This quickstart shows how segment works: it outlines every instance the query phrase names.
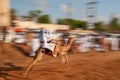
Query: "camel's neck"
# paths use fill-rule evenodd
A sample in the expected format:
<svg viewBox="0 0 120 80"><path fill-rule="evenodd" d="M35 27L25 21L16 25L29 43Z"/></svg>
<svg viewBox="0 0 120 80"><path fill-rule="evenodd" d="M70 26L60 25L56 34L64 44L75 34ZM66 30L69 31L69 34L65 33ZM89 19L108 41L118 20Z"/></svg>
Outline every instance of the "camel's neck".
<svg viewBox="0 0 120 80"><path fill-rule="evenodd" d="M67 45L65 46L70 47L72 45L73 41L74 40L69 39Z"/></svg>
<svg viewBox="0 0 120 80"><path fill-rule="evenodd" d="M60 50L64 51L68 51L70 48L73 42L74 41L70 38L67 43L67 45L63 46L62 47L61 43L56 44L57 46L57 48L58 46Z"/></svg>
<svg viewBox="0 0 120 80"><path fill-rule="evenodd" d="M62 42L59 42L55 45L60 48L61 48L61 46Z"/></svg>
<svg viewBox="0 0 120 80"><path fill-rule="evenodd" d="M57 44L57 45L60 49L61 45L61 44Z"/></svg>

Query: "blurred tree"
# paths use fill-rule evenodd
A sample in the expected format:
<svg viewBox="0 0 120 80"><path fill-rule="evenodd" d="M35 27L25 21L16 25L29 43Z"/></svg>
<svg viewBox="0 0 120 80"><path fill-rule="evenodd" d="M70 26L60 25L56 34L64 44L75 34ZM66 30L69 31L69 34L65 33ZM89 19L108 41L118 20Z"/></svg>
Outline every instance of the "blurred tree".
<svg viewBox="0 0 120 80"><path fill-rule="evenodd" d="M112 19L109 24L107 28L108 31L111 32L115 32L120 31L120 26L118 18L112 18Z"/></svg>
<svg viewBox="0 0 120 80"><path fill-rule="evenodd" d="M68 19L58 19L57 22L57 24L70 25L71 27L71 29L82 28L82 29L86 29L87 25L85 21L78 20Z"/></svg>
<svg viewBox="0 0 120 80"><path fill-rule="evenodd" d="M98 22L94 24L96 25L95 26L94 30L97 31L105 31L105 24L102 22Z"/></svg>
<svg viewBox="0 0 120 80"><path fill-rule="evenodd" d="M57 20L57 24L60 24L65 25L69 24L70 19L66 19L68 18L64 19L59 19Z"/></svg>
<svg viewBox="0 0 120 80"><path fill-rule="evenodd" d="M65 24L65 19L58 19L57 22L57 24Z"/></svg>
<svg viewBox="0 0 120 80"><path fill-rule="evenodd" d="M41 23L51 23L51 20L49 15L41 15L43 16L39 17L38 22Z"/></svg>
<svg viewBox="0 0 120 80"><path fill-rule="evenodd" d="M11 21L16 19L17 17L17 11L15 9L11 9L10 13L11 17Z"/></svg>
<svg viewBox="0 0 120 80"><path fill-rule="evenodd" d="M11 21L18 19L17 18L17 11L15 9L11 9L10 14L11 18L10 22L12 27L15 27L16 25L17 24Z"/></svg>
<svg viewBox="0 0 120 80"><path fill-rule="evenodd" d="M38 18L39 18L42 12L39 10L33 10L29 11L29 15L28 13L30 19L38 22Z"/></svg>
<svg viewBox="0 0 120 80"><path fill-rule="evenodd" d="M87 28L87 23L85 21L79 20L73 20L72 23L72 27L70 28L74 29L78 28L85 29Z"/></svg>

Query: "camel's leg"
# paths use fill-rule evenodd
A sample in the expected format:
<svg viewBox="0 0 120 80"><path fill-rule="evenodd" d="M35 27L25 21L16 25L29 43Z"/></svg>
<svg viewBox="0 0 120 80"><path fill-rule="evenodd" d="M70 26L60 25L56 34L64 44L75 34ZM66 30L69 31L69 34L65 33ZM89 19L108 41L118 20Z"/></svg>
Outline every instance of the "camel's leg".
<svg viewBox="0 0 120 80"><path fill-rule="evenodd" d="M40 49L40 50L37 54L35 59L34 60L27 69L24 74L26 76L28 72L33 66L37 61L41 60L44 54L45 50L44 49Z"/></svg>
<svg viewBox="0 0 120 80"><path fill-rule="evenodd" d="M30 63L30 65L27 69L24 74L26 76L28 72L32 67L38 60L39 59L35 59L32 63L31 65Z"/></svg>
<svg viewBox="0 0 120 80"><path fill-rule="evenodd" d="M62 54L61 58L61 62L64 63L65 63L65 58Z"/></svg>
<svg viewBox="0 0 120 80"><path fill-rule="evenodd" d="M45 53L45 49L43 48L41 48L37 53L34 60L36 59L41 60L43 56Z"/></svg>
<svg viewBox="0 0 120 80"><path fill-rule="evenodd" d="M68 63L68 59L67 52L61 52L60 56L61 58L62 63Z"/></svg>
<svg viewBox="0 0 120 80"><path fill-rule="evenodd" d="M68 58L67 51L65 55L66 61L67 64L68 62Z"/></svg>
<svg viewBox="0 0 120 80"><path fill-rule="evenodd" d="M63 63L65 63L66 59L65 60L64 52L60 52L60 56L62 64Z"/></svg>
<svg viewBox="0 0 120 80"><path fill-rule="evenodd" d="M52 57L57 57L58 49L58 47L56 45L52 54L54 56Z"/></svg>

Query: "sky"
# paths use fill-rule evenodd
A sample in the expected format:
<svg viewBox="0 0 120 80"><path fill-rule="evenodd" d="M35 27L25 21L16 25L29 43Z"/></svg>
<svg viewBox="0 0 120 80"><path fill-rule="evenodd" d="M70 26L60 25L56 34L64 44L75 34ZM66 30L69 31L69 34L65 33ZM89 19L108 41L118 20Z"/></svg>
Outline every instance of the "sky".
<svg viewBox="0 0 120 80"><path fill-rule="evenodd" d="M42 12L42 14L49 14L51 19L52 19L54 23L57 19L62 18L70 17L71 18L81 20L87 20L86 18L87 4L85 4L91 1L98 1L96 13L97 19L97 21L101 21L108 22L110 21L112 16L114 16L120 18L120 0L10 0L10 4L11 8L16 9L18 13L18 15L27 15L29 11L34 10L41 10Z"/></svg>

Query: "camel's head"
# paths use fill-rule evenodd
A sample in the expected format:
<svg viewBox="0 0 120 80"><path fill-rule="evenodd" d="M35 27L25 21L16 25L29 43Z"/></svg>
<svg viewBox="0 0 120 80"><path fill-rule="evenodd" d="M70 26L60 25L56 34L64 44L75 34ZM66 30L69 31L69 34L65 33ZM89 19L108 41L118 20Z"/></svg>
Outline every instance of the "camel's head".
<svg viewBox="0 0 120 80"><path fill-rule="evenodd" d="M74 37L70 37L69 39L72 43L75 39Z"/></svg>
<svg viewBox="0 0 120 80"><path fill-rule="evenodd" d="M56 39L54 41L55 44L60 45L62 44L62 39L60 38Z"/></svg>

